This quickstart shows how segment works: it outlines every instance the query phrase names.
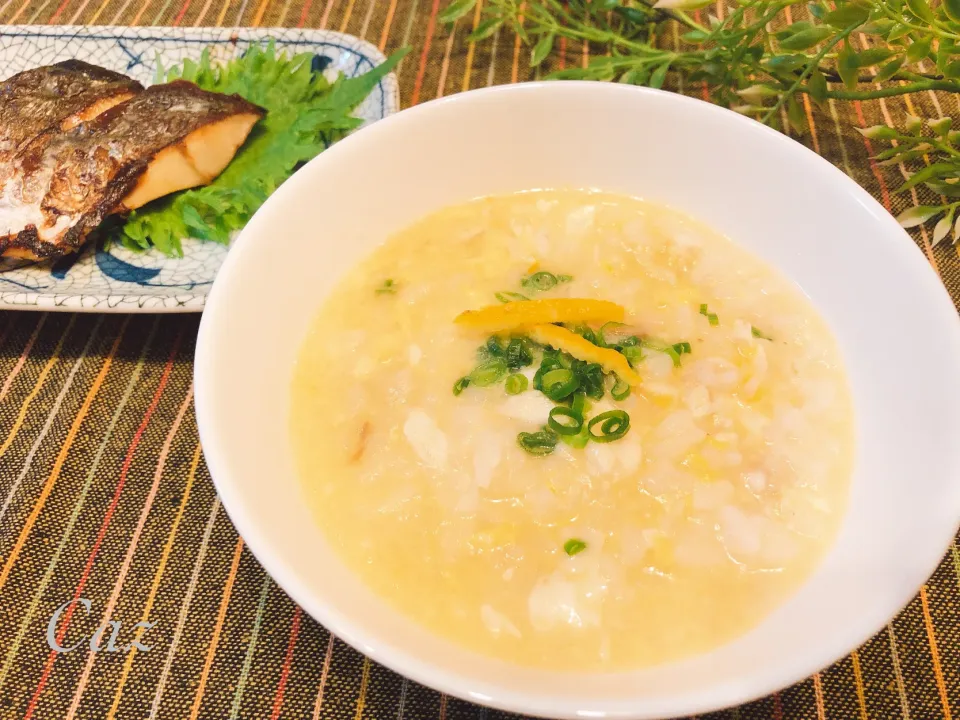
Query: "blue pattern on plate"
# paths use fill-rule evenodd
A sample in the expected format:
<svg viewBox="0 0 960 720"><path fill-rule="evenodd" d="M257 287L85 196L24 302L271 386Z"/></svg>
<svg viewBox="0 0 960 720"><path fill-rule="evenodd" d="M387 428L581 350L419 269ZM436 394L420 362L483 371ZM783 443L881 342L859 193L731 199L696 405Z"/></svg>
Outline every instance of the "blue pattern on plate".
<svg viewBox="0 0 960 720"><path fill-rule="evenodd" d="M187 30L174 28L145 28L0 26L0 79L26 69L75 58L123 72L146 85L153 82L158 57L166 68L187 58L198 59L204 47L210 47L213 60L230 60L254 44L273 39L279 49L289 53L314 52L311 68L332 80L341 72L350 77L365 72L385 60L382 54L371 44L346 34L320 30L199 28ZM184 258L169 258L156 251L139 252L117 245L93 247L50 265L34 265L0 273L0 307L105 312L177 312L202 310L206 294L228 249L220 244L187 238L183 240ZM392 74L383 80L354 113L368 123L398 111L397 80Z"/></svg>
<svg viewBox="0 0 960 720"><path fill-rule="evenodd" d="M161 271L157 268L144 268L121 260L102 247L98 247L95 254L96 262L98 269L112 279L120 282L133 283L143 286L151 285L149 281L156 277Z"/></svg>

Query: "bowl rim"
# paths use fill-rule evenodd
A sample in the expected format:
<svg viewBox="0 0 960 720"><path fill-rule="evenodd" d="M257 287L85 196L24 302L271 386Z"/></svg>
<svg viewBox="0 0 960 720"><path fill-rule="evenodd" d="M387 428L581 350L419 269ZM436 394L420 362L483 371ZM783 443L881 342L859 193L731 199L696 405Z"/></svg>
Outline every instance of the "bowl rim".
<svg viewBox="0 0 960 720"><path fill-rule="evenodd" d="M234 266L240 262L238 252L230 252L226 258L211 289L199 326L194 365L195 405L199 436L210 474L225 510L255 557L282 590L333 635L385 667L413 681L448 695L500 710L547 718L616 718L620 720L652 720L718 711L763 698L804 680L840 660L872 638L913 600L924 582L934 573L960 527L960 507L953 508L954 526L944 529L940 552L936 557L920 558L910 564L909 582L884 609L864 608L861 621L842 635L827 637L801 659L752 676L750 684L722 685L705 692L674 696L652 708L627 708L621 699L616 707L599 699L593 707L563 707L546 695L525 693L474 681L467 675L445 669L441 659L421 661L393 643L365 630L362 618L346 616L328 607L321 597L308 590L256 520L246 500L224 471L225 452L213 423L213 406L206 378L214 372L214 322L226 306ZM905 272L925 274L938 287L931 297L930 314L955 347L960 347L960 318L947 289L920 249L890 213L856 181L813 150L758 121L700 99L658 89L592 81L569 80L525 82L474 89L439 98L400 111L344 139L307 164L322 162L324 157L345 152L377 133L387 133L403 123L413 123L442 105L470 103L491 96L502 96L505 101L516 94L550 92L635 93L686 106L710 119L746 124L793 152L799 160L817 165L819 171L847 189L851 198L892 231L882 238L901 255L900 262L912 265ZM294 175L270 197L264 207L280 204L286 195L295 193L299 183ZM239 247L256 241L245 229L233 243Z"/></svg>

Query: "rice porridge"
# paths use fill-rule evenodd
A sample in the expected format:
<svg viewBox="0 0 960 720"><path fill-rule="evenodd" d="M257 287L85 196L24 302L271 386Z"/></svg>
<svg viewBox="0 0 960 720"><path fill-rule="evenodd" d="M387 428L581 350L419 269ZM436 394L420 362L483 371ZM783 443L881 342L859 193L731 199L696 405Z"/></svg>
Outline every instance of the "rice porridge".
<svg viewBox="0 0 960 720"><path fill-rule="evenodd" d="M831 546L846 506L854 446L853 409L837 344L813 306L789 280L744 249L680 214L633 198L583 191L540 191L484 198L438 211L388 240L343 279L321 308L300 355L293 386L291 428L305 493L321 528L344 561L382 598L435 633L479 652L521 664L552 669L609 670L656 664L709 650L749 630L799 587Z"/></svg>

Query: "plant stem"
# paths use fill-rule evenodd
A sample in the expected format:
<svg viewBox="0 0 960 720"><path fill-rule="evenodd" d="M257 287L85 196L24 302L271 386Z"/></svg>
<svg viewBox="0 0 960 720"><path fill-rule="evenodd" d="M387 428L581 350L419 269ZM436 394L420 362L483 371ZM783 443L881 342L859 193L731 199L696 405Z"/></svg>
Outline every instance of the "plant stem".
<svg viewBox="0 0 960 720"><path fill-rule="evenodd" d="M923 140L931 145L945 154L955 158L960 157L960 152L950 144L944 142L938 138L928 138L926 137L921 139Z"/></svg>
<svg viewBox="0 0 960 720"><path fill-rule="evenodd" d="M960 35L939 29L931 25L919 25L910 22L903 17L894 13L887 7L886 3L882 0L874 6L879 8L888 18L900 24L923 33L933 33L939 36L954 39L960 39Z"/></svg>
<svg viewBox="0 0 960 720"><path fill-rule="evenodd" d="M706 34L710 31L705 27L696 22L684 12L679 10L666 9L662 8L655 8L655 0L639 0L640 3L658 11L669 17L694 30L698 30Z"/></svg>
<svg viewBox="0 0 960 720"><path fill-rule="evenodd" d="M830 98L842 100L867 100L891 97L931 90L939 90L949 92L960 92L960 83L954 81L940 80L931 80L862 91L838 90L828 90L826 96ZM804 87L798 87L797 91L809 94L809 89Z"/></svg>
<svg viewBox="0 0 960 720"><path fill-rule="evenodd" d="M863 21L850 26L829 41L807 65L801 74L787 90L781 94L776 103L766 114L761 120L765 125L780 110L785 103L799 88L802 83L812 72L814 68L818 68L820 62L831 49L849 36L852 32L863 24Z"/></svg>
<svg viewBox="0 0 960 720"><path fill-rule="evenodd" d="M896 81L913 81L942 80L946 79L941 75L938 75L900 71L887 80L887 82ZM824 77L828 82L841 83L843 82L839 75L832 67L820 66L820 70ZM871 84L876 83L875 75L865 75L858 75L857 82L864 84Z"/></svg>

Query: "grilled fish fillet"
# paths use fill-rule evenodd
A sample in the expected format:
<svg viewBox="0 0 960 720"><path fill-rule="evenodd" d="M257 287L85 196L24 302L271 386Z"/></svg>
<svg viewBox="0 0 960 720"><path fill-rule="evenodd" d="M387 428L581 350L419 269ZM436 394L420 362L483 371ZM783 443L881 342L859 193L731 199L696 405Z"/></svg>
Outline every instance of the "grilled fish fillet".
<svg viewBox="0 0 960 720"><path fill-rule="evenodd" d="M128 211L165 194L210 182L224 169L265 111L241 98L204 91L186 80L148 87L118 103L104 102L95 114L89 103L80 123L70 122L81 110L48 114L62 118L58 127L20 131L13 128L20 120L13 112L0 116L4 126L0 138L35 134L20 141L6 158L0 156L0 255L38 260L57 258L80 249L89 233L110 214ZM14 77L0 89L0 98L7 85L21 76Z"/></svg>
<svg viewBox="0 0 960 720"><path fill-rule="evenodd" d="M142 86L127 76L79 61L70 60L53 65L21 72L0 84L0 170L29 142L50 131L67 130L142 91Z"/></svg>

